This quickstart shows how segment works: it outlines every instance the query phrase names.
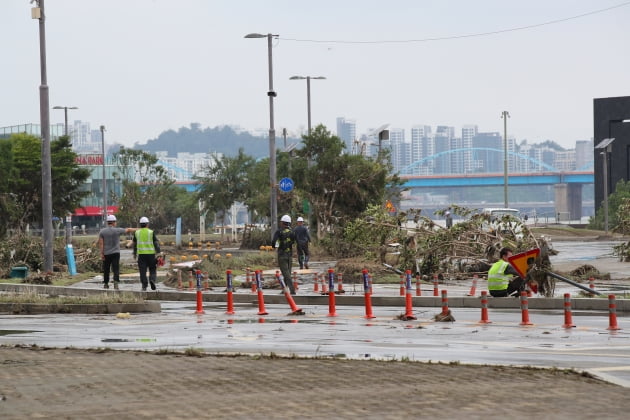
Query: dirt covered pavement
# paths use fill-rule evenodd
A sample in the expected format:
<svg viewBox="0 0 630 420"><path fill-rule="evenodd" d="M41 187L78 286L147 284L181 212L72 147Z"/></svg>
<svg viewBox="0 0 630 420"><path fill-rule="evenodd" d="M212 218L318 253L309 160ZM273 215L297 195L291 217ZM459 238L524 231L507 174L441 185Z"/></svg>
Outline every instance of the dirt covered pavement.
<svg viewBox="0 0 630 420"><path fill-rule="evenodd" d="M6 347L0 347L0 417L4 419L49 418L84 419L88 418L109 419L146 418L159 419L204 418L223 419L284 418L369 418L390 419L415 417L468 418L561 418L581 419L605 417L609 419L625 419L630 408L627 389L567 370L435 364L398 361L240 357L148 353L144 352Z"/></svg>

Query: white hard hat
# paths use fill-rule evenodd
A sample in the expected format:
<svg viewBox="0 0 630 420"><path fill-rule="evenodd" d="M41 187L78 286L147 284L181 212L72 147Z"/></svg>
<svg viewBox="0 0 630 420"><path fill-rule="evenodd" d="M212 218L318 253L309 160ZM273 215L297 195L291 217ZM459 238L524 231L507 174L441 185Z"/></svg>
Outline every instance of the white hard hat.
<svg viewBox="0 0 630 420"><path fill-rule="evenodd" d="M117 220L115 215L108 215L106 219L107 222L115 222Z"/></svg>
<svg viewBox="0 0 630 420"><path fill-rule="evenodd" d="M149 219L146 217L141 217L139 223L142 224L147 224L149 223Z"/></svg>
<svg viewBox="0 0 630 420"><path fill-rule="evenodd" d="M297 220L297 222L302 222L305 220L301 217L298 217Z"/></svg>
<svg viewBox="0 0 630 420"><path fill-rule="evenodd" d="M281 218L281 222L290 223L291 223L291 217L288 215L283 215Z"/></svg>

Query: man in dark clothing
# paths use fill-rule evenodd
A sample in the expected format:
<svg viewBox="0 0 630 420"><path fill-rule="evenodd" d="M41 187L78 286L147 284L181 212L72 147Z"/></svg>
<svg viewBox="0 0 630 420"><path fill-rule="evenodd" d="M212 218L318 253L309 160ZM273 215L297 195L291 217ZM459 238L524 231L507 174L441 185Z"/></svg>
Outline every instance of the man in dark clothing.
<svg viewBox="0 0 630 420"><path fill-rule="evenodd" d="M278 264L285 283L289 289L291 294L295 294L295 288L291 277L292 255L292 247L296 240L295 235L290 226L291 222L290 216L286 215L282 216L280 226L272 238L272 242L277 249L278 255Z"/></svg>
<svg viewBox="0 0 630 420"><path fill-rule="evenodd" d="M108 226L100 230L98 242L101 253L101 258L103 261L103 281L105 290L109 288L110 268L113 275L114 289L119 289L119 280L120 270L119 266L120 260L120 236L125 233L135 232L136 228L120 228L116 227L117 220L115 215L108 215L106 219Z"/></svg>
<svg viewBox="0 0 630 420"><path fill-rule="evenodd" d="M310 256L309 249L309 243L311 240L309 232L306 226L304 226L304 221L302 217L297 217L297 223L299 225L295 227L293 231L295 235L297 243L297 248L298 260L300 269L306 268L307 269L309 268L308 264Z"/></svg>
<svg viewBox="0 0 630 420"><path fill-rule="evenodd" d="M142 287L142 291L146 291L149 282L152 290L156 290L157 270L157 263L156 254L161 252L160 248L159 241L153 231L148 228L149 221L147 217L142 217L139 222L141 228L135 232L133 240L133 252L137 259ZM149 271L149 278L147 282L147 267Z"/></svg>

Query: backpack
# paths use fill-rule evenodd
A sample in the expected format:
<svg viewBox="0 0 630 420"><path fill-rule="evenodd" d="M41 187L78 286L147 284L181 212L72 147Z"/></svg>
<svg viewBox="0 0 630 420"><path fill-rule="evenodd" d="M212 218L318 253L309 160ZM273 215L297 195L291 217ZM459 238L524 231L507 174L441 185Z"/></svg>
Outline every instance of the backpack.
<svg viewBox="0 0 630 420"><path fill-rule="evenodd" d="M278 241L279 243L278 250L290 253L294 242L292 229L286 228L281 230L279 236Z"/></svg>

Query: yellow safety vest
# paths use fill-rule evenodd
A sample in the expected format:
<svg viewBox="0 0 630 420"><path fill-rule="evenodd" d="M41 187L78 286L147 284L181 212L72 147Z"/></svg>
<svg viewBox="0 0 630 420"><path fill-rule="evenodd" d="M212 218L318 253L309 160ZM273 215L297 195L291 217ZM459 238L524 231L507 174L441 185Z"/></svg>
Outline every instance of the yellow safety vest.
<svg viewBox="0 0 630 420"><path fill-rule="evenodd" d="M506 290L513 275L505 274L507 268L509 263L501 259L492 265L492 266L488 272L488 290Z"/></svg>
<svg viewBox="0 0 630 420"><path fill-rule="evenodd" d="M141 228L135 232L136 244L137 254L155 254L155 248L153 242L153 231L147 228Z"/></svg>

